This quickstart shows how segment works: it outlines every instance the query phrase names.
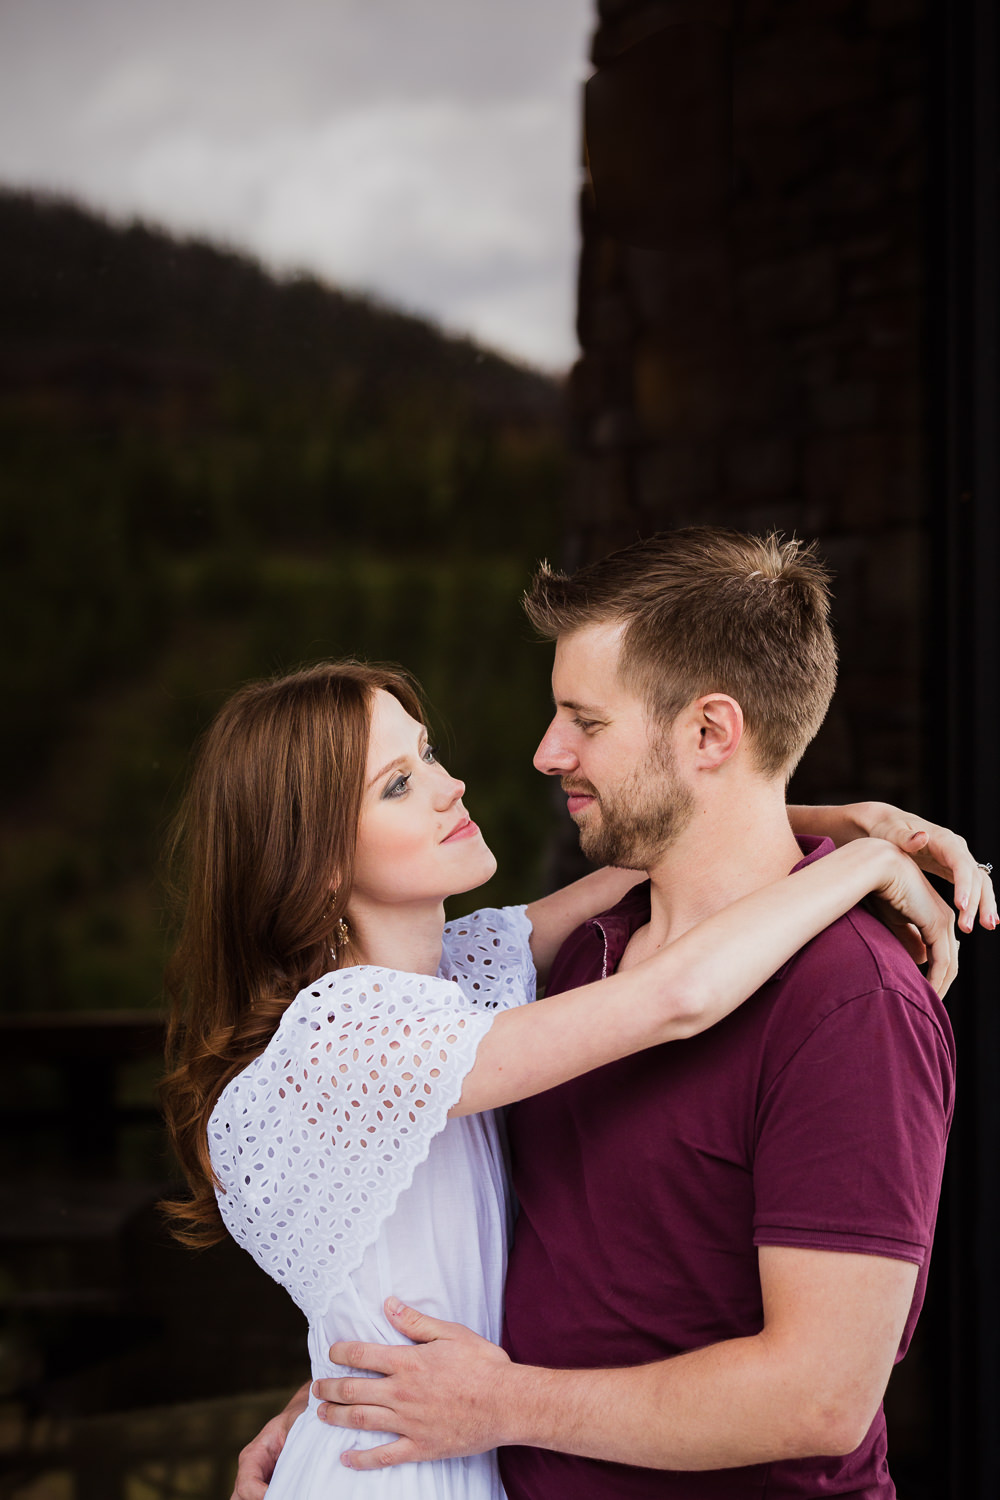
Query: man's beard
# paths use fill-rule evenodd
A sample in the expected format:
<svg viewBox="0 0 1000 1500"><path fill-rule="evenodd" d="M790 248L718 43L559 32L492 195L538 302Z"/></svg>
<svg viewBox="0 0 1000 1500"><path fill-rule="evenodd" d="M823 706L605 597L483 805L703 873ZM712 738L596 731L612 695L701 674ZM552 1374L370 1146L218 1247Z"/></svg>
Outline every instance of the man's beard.
<svg viewBox="0 0 1000 1500"><path fill-rule="evenodd" d="M589 818L578 826L581 851L591 863L641 871L651 869L689 823L694 811L694 797L677 774L675 757L667 745L652 749L646 762L632 773L622 785L602 795L590 784L574 778L563 778L563 789L594 796L597 803Z"/></svg>

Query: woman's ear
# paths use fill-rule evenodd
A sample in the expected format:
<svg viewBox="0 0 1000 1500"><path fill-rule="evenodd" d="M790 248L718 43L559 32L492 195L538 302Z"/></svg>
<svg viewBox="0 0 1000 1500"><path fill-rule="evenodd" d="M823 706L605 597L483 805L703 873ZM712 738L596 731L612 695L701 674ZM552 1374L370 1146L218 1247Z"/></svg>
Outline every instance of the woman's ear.
<svg viewBox="0 0 1000 1500"><path fill-rule="evenodd" d="M726 763L735 753L741 744L744 732L743 712L738 702L727 694L711 693L698 700L693 706L698 721L699 741L695 768L703 770L714 770Z"/></svg>

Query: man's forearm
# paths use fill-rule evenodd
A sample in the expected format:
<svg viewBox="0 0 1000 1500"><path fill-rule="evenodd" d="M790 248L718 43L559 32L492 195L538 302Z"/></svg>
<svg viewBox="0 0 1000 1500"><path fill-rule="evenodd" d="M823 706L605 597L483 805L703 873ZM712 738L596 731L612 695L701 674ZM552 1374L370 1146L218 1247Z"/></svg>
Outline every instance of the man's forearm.
<svg viewBox="0 0 1000 1500"><path fill-rule="evenodd" d="M764 1335L725 1342L647 1366L617 1370L559 1371L511 1364L495 1391L500 1445L519 1444L652 1468L693 1471L744 1466L809 1456L852 1452L862 1440L874 1413L861 1417L816 1375L808 1385Z"/></svg>
<svg viewBox="0 0 1000 1500"><path fill-rule="evenodd" d="M311 1378L305 1381L293 1394L289 1399L280 1415L287 1419L289 1428L294 1421L307 1407L312 1383Z"/></svg>
<svg viewBox="0 0 1000 1500"><path fill-rule="evenodd" d="M510 1425L498 1442L523 1444L657 1468L696 1470L735 1467L800 1457L849 1454L861 1444L878 1410L899 1345L916 1280L916 1265L871 1255L763 1247L760 1253L765 1328L755 1336L726 1341L655 1364L615 1371L549 1371L508 1365L498 1372L509 1399L498 1408Z"/></svg>

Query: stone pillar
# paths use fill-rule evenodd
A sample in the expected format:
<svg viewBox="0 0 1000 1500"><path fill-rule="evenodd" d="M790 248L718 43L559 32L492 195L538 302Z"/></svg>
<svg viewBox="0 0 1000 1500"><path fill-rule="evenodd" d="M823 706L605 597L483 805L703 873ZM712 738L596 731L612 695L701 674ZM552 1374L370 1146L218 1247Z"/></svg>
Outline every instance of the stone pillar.
<svg viewBox="0 0 1000 1500"><path fill-rule="evenodd" d="M587 143L592 179L583 188L579 312L580 355L571 388L577 466L569 530L572 565L652 530L705 522L816 537L836 575L836 623L843 668L835 708L795 780L792 794L805 801L875 796L921 808L929 804L921 742L928 534L924 414L925 177L923 11L921 0L811 0L807 5L764 0L602 0L592 54L597 71L587 90Z"/></svg>

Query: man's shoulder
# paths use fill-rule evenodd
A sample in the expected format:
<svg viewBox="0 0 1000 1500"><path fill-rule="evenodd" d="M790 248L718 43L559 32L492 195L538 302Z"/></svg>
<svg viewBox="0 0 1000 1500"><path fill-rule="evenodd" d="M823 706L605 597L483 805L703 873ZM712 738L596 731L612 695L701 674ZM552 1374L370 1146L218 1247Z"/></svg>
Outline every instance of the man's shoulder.
<svg viewBox="0 0 1000 1500"><path fill-rule="evenodd" d="M793 1011L815 1024L824 1014L850 1002L881 993L896 995L908 1009L923 1016L926 1024L938 1033L949 1051L953 1045L947 1012L941 1000L897 938L870 912L858 905L826 928L777 972L769 987L777 1000L783 1001L782 1010Z"/></svg>

